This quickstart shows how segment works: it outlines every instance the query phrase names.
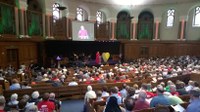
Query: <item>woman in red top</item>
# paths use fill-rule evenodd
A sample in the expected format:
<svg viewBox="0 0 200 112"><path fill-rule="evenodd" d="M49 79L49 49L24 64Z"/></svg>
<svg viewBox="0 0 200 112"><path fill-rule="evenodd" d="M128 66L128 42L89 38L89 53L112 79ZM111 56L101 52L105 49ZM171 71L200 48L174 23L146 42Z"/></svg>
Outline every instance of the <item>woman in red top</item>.
<svg viewBox="0 0 200 112"><path fill-rule="evenodd" d="M96 64L100 64L101 62L99 50L96 54L96 61L95 59Z"/></svg>

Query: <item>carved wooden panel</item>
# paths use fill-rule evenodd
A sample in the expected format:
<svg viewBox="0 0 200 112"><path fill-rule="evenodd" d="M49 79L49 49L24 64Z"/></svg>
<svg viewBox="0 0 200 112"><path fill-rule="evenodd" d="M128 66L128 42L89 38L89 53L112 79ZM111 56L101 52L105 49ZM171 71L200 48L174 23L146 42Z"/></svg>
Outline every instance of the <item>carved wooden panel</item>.
<svg viewBox="0 0 200 112"><path fill-rule="evenodd" d="M98 28L97 26L96 33L96 39L99 40L109 40L110 24L109 26L110 23L109 22L105 22L105 23L100 24Z"/></svg>
<svg viewBox="0 0 200 112"><path fill-rule="evenodd" d="M66 39L66 18L62 18L58 20L57 19L55 23L53 23L53 35L55 39Z"/></svg>

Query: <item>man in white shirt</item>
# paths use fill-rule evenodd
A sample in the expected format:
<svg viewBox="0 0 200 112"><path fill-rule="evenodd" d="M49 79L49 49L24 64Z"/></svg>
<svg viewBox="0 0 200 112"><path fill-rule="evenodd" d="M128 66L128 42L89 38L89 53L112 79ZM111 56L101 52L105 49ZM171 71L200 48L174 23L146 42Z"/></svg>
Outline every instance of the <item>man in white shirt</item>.
<svg viewBox="0 0 200 112"><path fill-rule="evenodd" d="M85 104L88 100L89 102L89 99L96 98L96 94L95 91L92 90L92 86L88 85L90 86L87 86L87 91L84 98Z"/></svg>
<svg viewBox="0 0 200 112"><path fill-rule="evenodd" d="M107 86L104 86L103 88L102 97L109 97L109 93L107 92L108 90Z"/></svg>
<svg viewBox="0 0 200 112"><path fill-rule="evenodd" d="M75 78L73 78L71 82L69 82L68 86L77 86L78 84L75 80Z"/></svg>

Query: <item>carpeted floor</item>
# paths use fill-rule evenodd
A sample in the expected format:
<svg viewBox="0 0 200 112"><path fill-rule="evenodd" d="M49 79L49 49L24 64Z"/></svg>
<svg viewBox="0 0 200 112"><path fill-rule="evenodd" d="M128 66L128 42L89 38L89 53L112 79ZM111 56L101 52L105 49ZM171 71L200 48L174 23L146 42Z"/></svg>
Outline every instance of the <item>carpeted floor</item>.
<svg viewBox="0 0 200 112"><path fill-rule="evenodd" d="M82 112L83 110L84 101L82 100L68 100L66 101L62 101L61 110L61 112Z"/></svg>

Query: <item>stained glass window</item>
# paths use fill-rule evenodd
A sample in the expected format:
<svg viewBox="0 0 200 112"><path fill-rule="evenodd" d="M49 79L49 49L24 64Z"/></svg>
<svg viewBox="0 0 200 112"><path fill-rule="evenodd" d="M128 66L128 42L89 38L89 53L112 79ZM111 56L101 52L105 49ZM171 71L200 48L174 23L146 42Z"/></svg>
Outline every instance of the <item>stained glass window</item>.
<svg viewBox="0 0 200 112"><path fill-rule="evenodd" d="M196 7L195 9L193 21L193 27L200 27L200 6Z"/></svg>
<svg viewBox="0 0 200 112"><path fill-rule="evenodd" d="M167 11L167 27L173 27L174 23L175 15L175 10L173 9L171 9Z"/></svg>
<svg viewBox="0 0 200 112"><path fill-rule="evenodd" d="M97 25L99 28L99 26L103 21L103 13L101 11L97 11L96 16Z"/></svg>
<svg viewBox="0 0 200 112"><path fill-rule="evenodd" d="M56 4L53 4L53 22L57 22L55 21L58 20L60 17L60 10L58 8L60 5L58 3L54 3Z"/></svg>
<svg viewBox="0 0 200 112"><path fill-rule="evenodd" d="M79 21L83 21L83 9L81 8L77 8L77 20Z"/></svg>

